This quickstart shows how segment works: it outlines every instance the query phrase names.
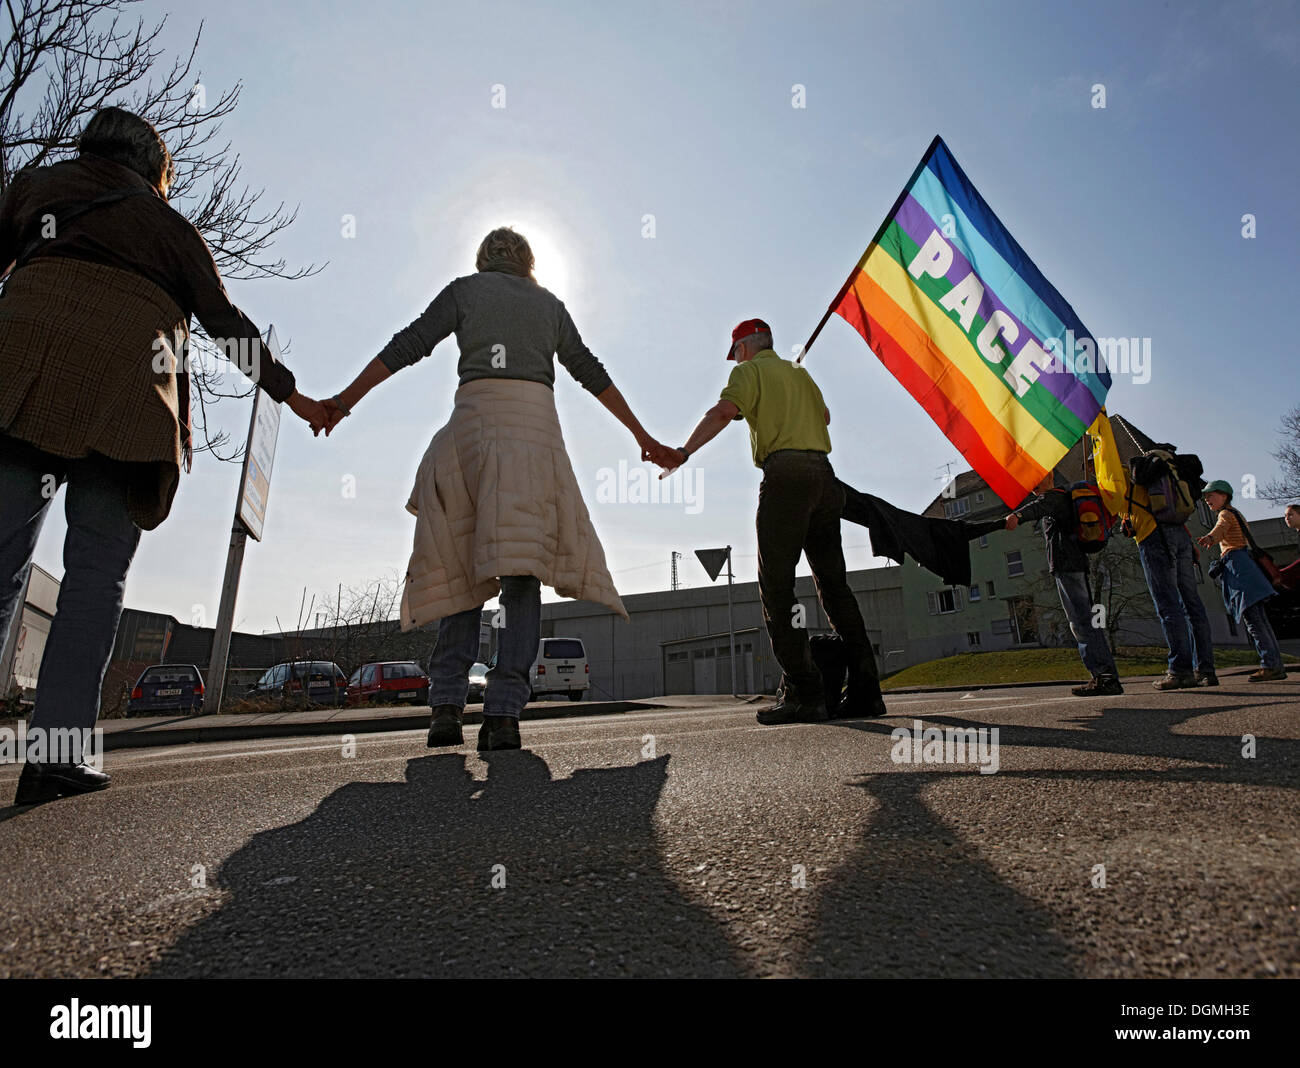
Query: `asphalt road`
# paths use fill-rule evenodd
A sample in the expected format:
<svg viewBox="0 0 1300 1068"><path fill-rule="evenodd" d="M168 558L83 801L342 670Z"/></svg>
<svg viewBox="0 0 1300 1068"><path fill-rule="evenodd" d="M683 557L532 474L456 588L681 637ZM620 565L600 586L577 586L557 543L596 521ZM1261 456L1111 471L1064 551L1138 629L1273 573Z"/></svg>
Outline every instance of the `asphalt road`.
<svg viewBox="0 0 1300 1068"><path fill-rule="evenodd" d="M1099 976L1300 976L1300 681L1253 686L1234 678L1219 689L1160 694L1139 683L1121 697L1080 701L1060 687L890 697L888 718L763 729L747 705L524 723L525 752L477 755L472 727L462 750L425 750L422 731L358 736L354 756L328 737L183 746L109 753L110 791L24 810L0 809L0 976ZM975 765L894 763L890 731L920 718L932 727L998 727L998 772L982 775ZM0 767L0 798L11 799L17 768ZM1245 734L1256 736L1256 756L1242 757Z"/></svg>

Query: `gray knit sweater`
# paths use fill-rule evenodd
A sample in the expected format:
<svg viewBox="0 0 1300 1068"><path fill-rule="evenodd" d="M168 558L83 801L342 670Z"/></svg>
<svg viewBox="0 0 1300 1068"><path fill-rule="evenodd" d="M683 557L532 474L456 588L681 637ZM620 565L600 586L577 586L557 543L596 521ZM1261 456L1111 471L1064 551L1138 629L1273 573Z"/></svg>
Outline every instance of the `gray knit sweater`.
<svg viewBox="0 0 1300 1068"><path fill-rule="evenodd" d="M584 344L563 302L531 279L497 271L484 271L452 281L439 293L420 316L393 337L378 356L391 372L422 360L441 341L454 332L461 352L458 366L459 384L487 377L518 379L543 383L553 389L555 373L553 359L555 355L580 385L597 395L611 384L610 375Z"/></svg>

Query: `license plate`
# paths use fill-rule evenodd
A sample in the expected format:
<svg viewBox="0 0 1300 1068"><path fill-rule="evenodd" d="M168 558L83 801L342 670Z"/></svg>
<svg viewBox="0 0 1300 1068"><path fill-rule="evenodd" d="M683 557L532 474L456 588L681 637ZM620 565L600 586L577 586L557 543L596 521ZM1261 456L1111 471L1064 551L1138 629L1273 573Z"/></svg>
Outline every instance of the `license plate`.
<svg viewBox="0 0 1300 1068"><path fill-rule="evenodd" d="M181 694L181 689L176 688L174 689L159 689L155 691L155 696L159 697L168 696L177 696Z"/></svg>
<svg viewBox="0 0 1300 1068"><path fill-rule="evenodd" d="M332 686L329 682L309 682L309 688L319 689L322 688L328 688Z"/></svg>
<svg viewBox="0 0 1300 1068"><path fill-rule="evenodd" d="M418 690L410 690L408 691L401 691L399 694L400 697L413 697L418 696Z"/></svg>
<svg viewBox="0 0 1300 1068"><path fill-rule="evenodd" d="M558 667L559 673L572 673L576 668L572 665L562 665Z"/></svg>

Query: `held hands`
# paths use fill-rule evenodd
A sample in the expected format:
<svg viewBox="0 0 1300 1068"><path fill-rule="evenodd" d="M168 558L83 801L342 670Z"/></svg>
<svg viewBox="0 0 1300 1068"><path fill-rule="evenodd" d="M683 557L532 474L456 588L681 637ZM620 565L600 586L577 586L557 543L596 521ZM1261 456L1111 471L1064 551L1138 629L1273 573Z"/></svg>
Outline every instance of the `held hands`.
<svg viewBox="0 0 1300 1068"><path fill-rule="evenodd" d="M338 424L343 419L350 413L342 410L334 398L328 398L321 403L326 415L326 421L324 427L327 437Z"/></svg>
<svg viewBox="0 0 1300 1068"><path fill-rule="evenodd" d="M310 425L315 436L320 430L328 425L328 415L325 405L321 402L305 396L296 390L286 401L289 408L299 417Z"/></svg>
<svg viewBox="0 0 1300 1068"><path fill-rule="evenodd" d="M1009 531L1013 531L1018 528L1019 520L1018 514L1012 513L1006 517L1006 522L1005 529Z"/></svg>
<svg viewBox="0 0 1300 1068"><path fill-rule="evenodd" d="M324 430L327 436L345 415L333 398L318 401L295 391L286 402L290 409L310 426L314 436L319 436L320 431Z"/></svg>
<svg viewBox="0 0 1300 1068"><path fill-rule="evenodd" d="M678 450L665 446L654 438L647 436L637 441L641 449L641 460L649 461L665 469L664 474L668 473L680 465L683 461L682 455Z"/></svg>

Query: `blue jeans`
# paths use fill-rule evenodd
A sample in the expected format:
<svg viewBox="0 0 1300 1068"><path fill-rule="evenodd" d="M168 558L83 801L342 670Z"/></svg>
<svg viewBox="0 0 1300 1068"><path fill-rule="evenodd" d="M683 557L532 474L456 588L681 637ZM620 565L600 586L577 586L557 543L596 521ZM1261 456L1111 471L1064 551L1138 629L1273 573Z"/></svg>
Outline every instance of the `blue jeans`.
<svg viewBox="0 0 1300 1068"><path fill-rule="evenodd" d="M1260 601L1246 609L1242 615L1242 621L1261 658L1261 666L1267 669L1280 669L1282 665L1281 652L1273 629L1265 611L1265 601Z"/></svg>
<svg viewBox="0 0 1300 1068"><path fill-rule="evenodd" d="M98 719L100 692L122 610L125 579L142 531L129 518L127 499L129 465L97 455L75 459L60 458L16 439L0 434L0 643L5 638L20 603L41 528L57 486L67 483L65 507L67 526L63 558L65 570L38 677L37 696L30 727L48 730L62 728L91 729Z"/></svg>
<svg viewBox="0 0 1300 1068"><path fill-rule="evenodd" d="M1205 674L1215 672L1212 642L1208 615L1196 587L1193 545L1185 526L1160 526L1139 544L1139 556L1169 650L1168 671L1176 675L1189 675L1194 667Z"/></svg>
<svg viewBox="0 0 1300 1068"><path fill-rule="evenodd" d="M501 578L500 604L503 611L503 625L498 628L497 662L488 673L483 711L485 715L506 716L518 719L531 691L530 673L538 652L540 632L540 582L535 576L507 576ZM445 618L439 622L437 643L429 665L430 684L429 701L431 706L453 705L464 709L468 694L468 672L479 654L481 605Z"/></svg>
<svg viewBox="0 0 1300 1068"><path fill-rule="evenodd" d="M1117 669L1103 629L1093 626L1093 610L1092 599L1085 572L1072 571L1068 572L1057 572L1054 576L1063 609L1073 634L1078 644L1078 651L1085 666L1091 675L1117 675Z"/></svg>

